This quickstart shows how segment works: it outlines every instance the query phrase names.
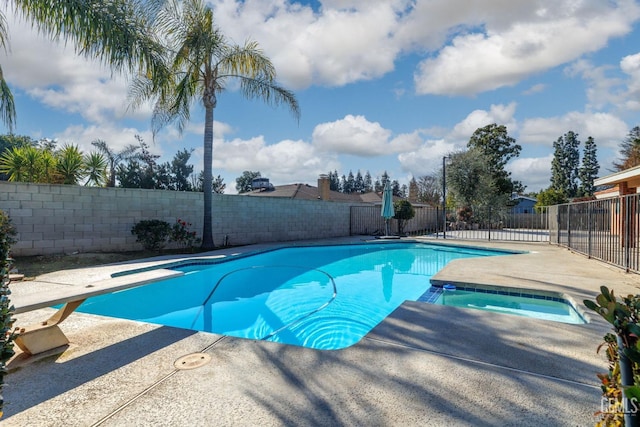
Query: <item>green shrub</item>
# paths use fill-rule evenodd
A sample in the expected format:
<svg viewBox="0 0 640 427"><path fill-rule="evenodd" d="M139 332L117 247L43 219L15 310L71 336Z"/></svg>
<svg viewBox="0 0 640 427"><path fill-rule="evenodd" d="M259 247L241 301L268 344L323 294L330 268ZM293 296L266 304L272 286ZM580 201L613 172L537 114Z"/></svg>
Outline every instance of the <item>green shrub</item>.
<svg viewBox="0 0 640 427"><path fill-rule="evenodd" d="M195 246L200 244L201 239L196 237L196 232L189 229L192 224L180 219L177 219L171 230L170 236L170 240L177 243L182 247L191 249Z"/></svg>
<svg viewBox="0 0 640 427"><path fill-rule="evenodd" d="M8 215L4 212L0 210L0 393L4 384L4 377L6 373L6 363L14 354L14 340L16 336L15 330L12 329L14 321L13 316L14 309L10 301L9 279L10 263L10 248L16 242L15 238L16 232ZM4 400L0 394L0 417L2 417Z"/></svg>
<svg viewBox="0 0 640 427"><path fill-rule="evenodd" d="M601 292L594 301L584 300L585 306L596 312L612 325L614 333L607 333L604 337L604 342L598 347L598 351L606 346L609 369L607 373L597 375L601 382L602 397L603 401L602 410L596 414L602 416L596 426L623 425L637 425L640 407L640 295L630 295L617 299L613 291L602 285Z"/></svg>
<svg viewBox="0 0 640 427"><path fill-rule="evenodd" d="M164 221L155 219L153 220L144 220L140 221L133 226L130 233L136 236L136 242L141 243L145 249L150 250L161 251L167 244L172 230L171 225Z"/></svg>
<svg viewBox="0 0 640 427"><path fill-rule="evenodd" d="M394 217L398 222L398 231L399 235L404 235L404 226L408 220L412 219L415 215L415 209L409 201L405 200L399 200L394 203Z"/></svg>

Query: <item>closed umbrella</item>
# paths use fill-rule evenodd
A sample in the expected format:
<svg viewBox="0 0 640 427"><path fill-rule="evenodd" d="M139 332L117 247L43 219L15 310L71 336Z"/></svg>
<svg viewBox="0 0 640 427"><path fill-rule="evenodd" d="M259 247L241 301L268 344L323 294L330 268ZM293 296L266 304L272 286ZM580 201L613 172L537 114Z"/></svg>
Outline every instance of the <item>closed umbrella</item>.
<svg viewBox="0 0 640 427"><path fill-rule="evenodd" d="M388 236L389 234L389 219L395 215L393 204L392 193L391 187L389 181L387 181L384 188L382 200L382 205L381 216L385 218L385 235Z"/></svg>

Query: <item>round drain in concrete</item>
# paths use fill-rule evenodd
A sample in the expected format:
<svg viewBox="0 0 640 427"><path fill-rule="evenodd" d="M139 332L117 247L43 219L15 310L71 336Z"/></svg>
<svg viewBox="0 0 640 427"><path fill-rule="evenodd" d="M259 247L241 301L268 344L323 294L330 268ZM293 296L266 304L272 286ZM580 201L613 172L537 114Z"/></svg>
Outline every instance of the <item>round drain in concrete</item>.
<svg viewBox="0 0 640 427"><path fill-rule="evenodd" d="M174 362L175 368L182 370L186 370L195 369L205 365L211 360L211 356L206 353L193 353L181 357Z"/></svg>

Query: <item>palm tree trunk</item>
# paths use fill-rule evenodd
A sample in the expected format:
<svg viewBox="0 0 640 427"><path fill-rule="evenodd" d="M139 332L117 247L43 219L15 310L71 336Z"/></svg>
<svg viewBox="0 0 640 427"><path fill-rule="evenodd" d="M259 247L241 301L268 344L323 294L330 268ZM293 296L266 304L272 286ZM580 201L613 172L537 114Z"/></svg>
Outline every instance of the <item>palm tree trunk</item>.
<svg viewBox="0 0 640 427"><path fill-rule="evenodd" d="M205 110L204 148L203 184L204 202L204 220L201 249L215 249L212 232L212 172L213 150L213 128L214 116L213 112L214 108L207 106Z"/></svg>

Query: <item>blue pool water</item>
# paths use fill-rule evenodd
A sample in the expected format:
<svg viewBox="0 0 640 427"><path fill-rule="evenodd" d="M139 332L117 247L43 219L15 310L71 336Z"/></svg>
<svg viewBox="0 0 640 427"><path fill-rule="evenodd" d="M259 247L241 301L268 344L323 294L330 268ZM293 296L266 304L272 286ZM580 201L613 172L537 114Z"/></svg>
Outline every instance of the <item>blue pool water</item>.
<svg viewBox="0 0 640 427"><path fill-rule="evenodd" d="M185 272L184 276L89 299L82 304L78 311L247 338L268 340L318 349L340 349L354 344L406 300L418 300L430 287L430 278L452 260L464 258L504 255L508 252L412 243L381 243L352 245L284 248L216 263L195 262L175 269Z"/></svg>
<svg viewBox="0 0 640 427"><path fill-rule="evenodd" d="M569 302L563 298L540 294L530 294L528 290L499 291L489 288L458 289L454 290L440 290L432 303L442 305L496 312L572 324L582 324L587 323L584 319Z"/></svg>

